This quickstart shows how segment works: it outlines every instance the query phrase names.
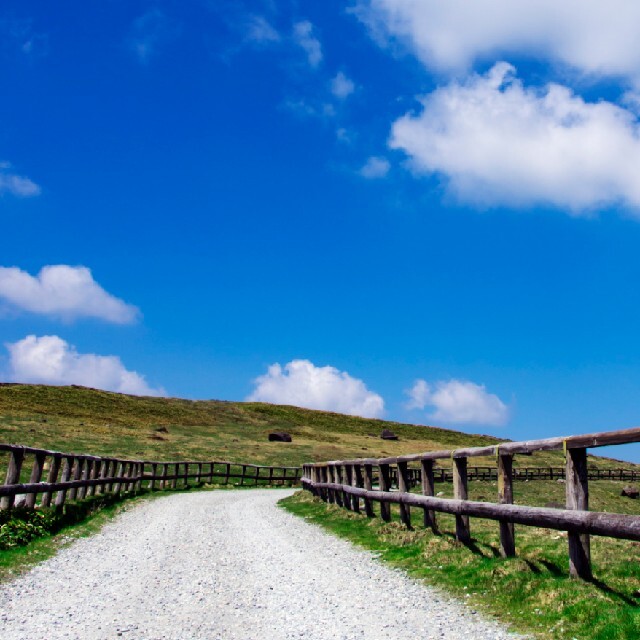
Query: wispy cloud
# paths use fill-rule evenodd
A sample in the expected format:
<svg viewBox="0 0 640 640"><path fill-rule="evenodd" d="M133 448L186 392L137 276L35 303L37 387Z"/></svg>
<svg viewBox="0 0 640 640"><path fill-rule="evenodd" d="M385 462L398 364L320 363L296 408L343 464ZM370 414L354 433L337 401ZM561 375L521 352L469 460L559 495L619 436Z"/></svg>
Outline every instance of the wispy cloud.
<svg viewBox="0 0 640 640"><path fill-rule="evenodd" d="M282 39L281 35L276 29L264 16L251 14L247 18L244 27L244 41L259 45L265 45L279 43Z"/></svg>
<svg viewBox="0 0 640 640"><path fill-rule="evenodd" d="M314 68L319 66L323 58L322 47L320 41L315 35L315 30L313 24L307 20L294 23L293 30L293 38L295 43L305 51L309 65Z"/></svg>
<svg viewBox="0 0 640 640"><path fill-rule="evenodd" d="M0 162L0 195L4 194L8 194L19 197L32 197L41 194L41 187L29 178L18 174L13 171L11 163L5 162Z"/></svg>
<svg viewBox="0 0 640 640"><path fill-rule="evenodd" d="M363 177L369 179L377 179L384 178L388 173L390 169L390 163L386 158L378 156L370 156L363 166L359 169L358 173Z"/></svg>
<svg viewBox="0 0 640 640"><path fill-rule="evenodd" d="M101 389L136 395L159 396L166 395L165 389L149 387L143 375L125 368L119 357L78 353L74 347L58 336L52 335L38 337L34 335L30 335L19 341L5 345L9 352L9 363L11 379L16 382L62 385L74 384Z"/></svg>
<svg viewBox="0 0 640 640"><path fill-rule="evenodd" d="M384 410L384 402L381 396L369 390L363 381L352 377L348 373L329 366L318 367L308 360L293 360L283 367L277 363L270 366L266 374L258 377L254 382L255 388L246 400L292 405L314 409L332 411L365 417L380 417Z"/></svg>
<svg viewBox="0 0 640 640"><path fill-rule="evenodd" d="M429 419L437 422L457 424L477 424L491 426L504 426L509 418L509 410L507 406L497 395L489 393L484 386L468 381L452 379L447 381L438 381L433 386L419 378L406 393L410 399L406 405L407 409L424 409L431 406L434 410L429 414Z"/></svg>
<svg viewBox="0 0 640 640"><path fill-rule="evenodd" d="M106 292L94 279L90 270L83 266L53 265L43 267L35 277L16 267L0 267L0 300L5 302L18 309L34 313L70 320L83 317L91 317L118 324L128 324L136 321L141 313L137 308Z"/></svg>
<svg viewBox="0 0 640 640"><path fill-rule="evenodd" d="M337 99L343 100L355 92L355 83L341 71L336 74L336 75L331 82L331 92Z"/></svg>

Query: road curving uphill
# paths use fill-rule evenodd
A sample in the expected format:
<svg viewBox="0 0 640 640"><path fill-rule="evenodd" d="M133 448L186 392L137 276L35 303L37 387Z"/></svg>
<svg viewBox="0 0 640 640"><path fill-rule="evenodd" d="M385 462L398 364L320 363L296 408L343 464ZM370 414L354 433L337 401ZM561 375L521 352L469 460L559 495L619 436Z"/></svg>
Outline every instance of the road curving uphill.
<svg viewBox="0 0 640 640"><path fill-rule="evenodd" d="M131 640L340 640L363 639L381 640L401 638L499 640L520 638L494 622L487 621L462 604L377 562L373 556L279 509L275 504L291 490L243 490L181 493L146 501L121 514L94 536L76 542L0 590L0 637L4 640L74 639L97 640L124 638Z"/></svg>

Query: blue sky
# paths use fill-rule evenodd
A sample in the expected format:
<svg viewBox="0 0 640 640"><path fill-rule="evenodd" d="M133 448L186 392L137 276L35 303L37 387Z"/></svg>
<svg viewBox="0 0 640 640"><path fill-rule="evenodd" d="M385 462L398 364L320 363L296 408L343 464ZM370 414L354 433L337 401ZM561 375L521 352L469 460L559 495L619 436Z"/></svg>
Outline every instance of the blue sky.
<svg viewBox="0 0 640 640"><path fill-rule="evenodd" d="M527 0L515 11L507 0L454 1L252 2L5 2L0 10L0 74L5 91L0 106L0 339L1 379L95 386L128 392L236 400L251 398L451 427L521 439L637 426L640 379L639 301L640 191L640 42L633 30L640 16L635 2L616 0L604 14L600 2Z"/></svg>

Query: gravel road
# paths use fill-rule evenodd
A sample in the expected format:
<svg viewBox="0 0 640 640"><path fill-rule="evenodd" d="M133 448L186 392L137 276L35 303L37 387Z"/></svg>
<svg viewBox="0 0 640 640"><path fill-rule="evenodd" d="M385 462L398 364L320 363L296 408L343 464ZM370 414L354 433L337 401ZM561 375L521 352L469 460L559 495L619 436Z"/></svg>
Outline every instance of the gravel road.
<svg viewBox="0 0 640 640"><path fill-rule="evenodd" d="M493 622L484 620L467 607L380 564L371 554L355 548L275 506L291 490L246 490L182 493L144 502L119 515L96 535L76 541L23 576L2 587L0 594L0 639L5 640L103 640L120 637L132 640L329 640L419 638L493 640L517 638Z"/></svg>

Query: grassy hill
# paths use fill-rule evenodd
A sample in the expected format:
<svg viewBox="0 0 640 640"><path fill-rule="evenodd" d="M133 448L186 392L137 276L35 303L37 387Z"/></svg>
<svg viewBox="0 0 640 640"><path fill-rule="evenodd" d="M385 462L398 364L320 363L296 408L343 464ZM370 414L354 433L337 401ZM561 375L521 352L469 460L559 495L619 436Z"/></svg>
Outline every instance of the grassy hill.
<svg viewBox="0 0 640 640"><path fill-rule="evenodd" d="M69 452L160 460L226 460L265 464L299 465L305 461L390 456L422 451L492 444L501 440L489 436L469 434L433 427L397 423L279 405L217 401L194 401L170 398L137 397L74 386L58 387L40 385L0 384L0 442L28 445ZM519 459L522 466L562 465L562 457L557 453L542 453L532 457ZM293 443L267 442L268 432L280 429L293 435ZM399 441L384 441L379 438L382 428L389 428L399 436ZM620 464L598 458L597 465L603 468Z"/></svg>

